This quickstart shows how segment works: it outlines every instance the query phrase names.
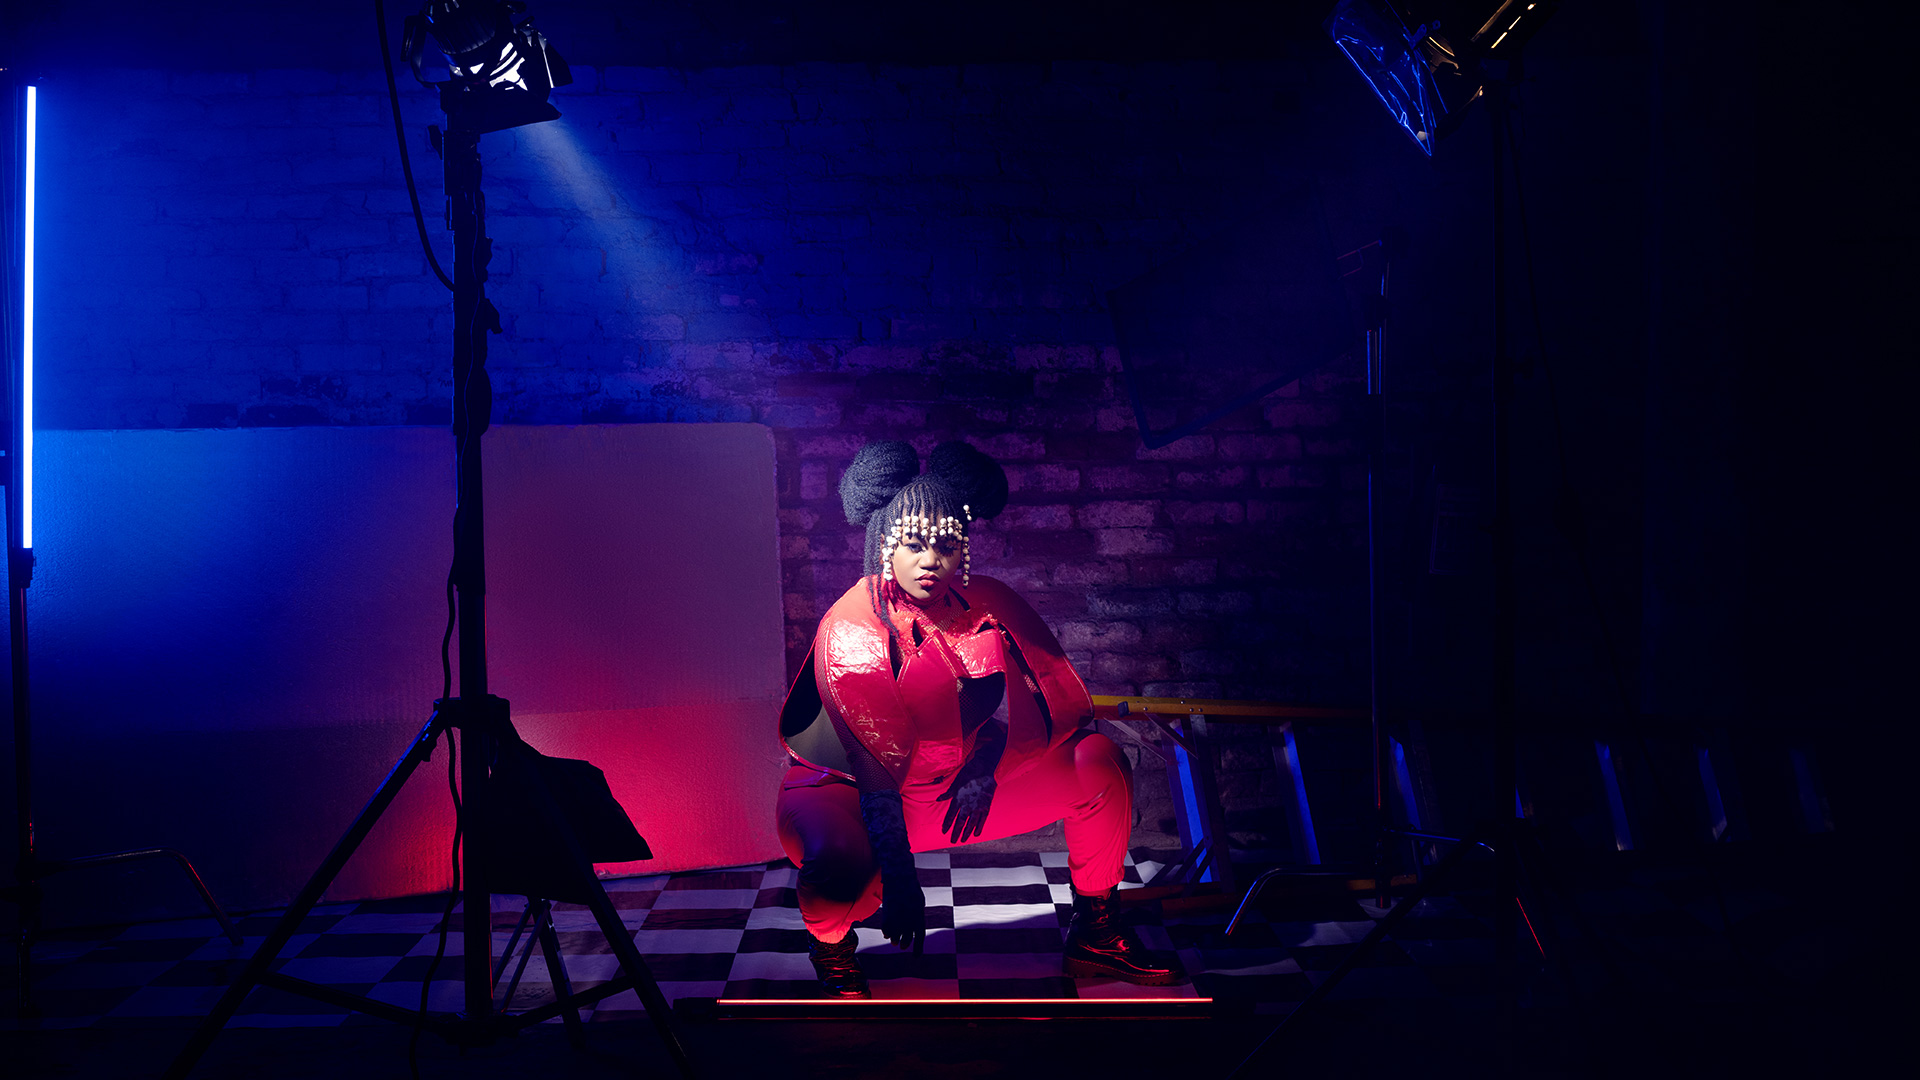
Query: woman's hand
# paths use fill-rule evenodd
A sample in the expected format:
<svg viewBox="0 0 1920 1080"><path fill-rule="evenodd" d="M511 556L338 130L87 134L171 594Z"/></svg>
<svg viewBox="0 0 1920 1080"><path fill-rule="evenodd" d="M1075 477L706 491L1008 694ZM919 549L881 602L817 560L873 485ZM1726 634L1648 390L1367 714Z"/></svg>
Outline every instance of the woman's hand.
<svg viewBox="0 0 1920 1080"><path fill-rule="evenodd" d="M923 891L915 878L883 880L882 908L880 912L881 930L887 940L902 950L910 949L917 955L922 952L926 931L925 898Z"/></svg>
<svg viewBox="0 0 1920 1080"><path fill-rule="evenodd" d="M954 844L964 843L983 834L997 785L994 774L1005 748L1005 726L1000 720L989 720L983 725L973 753L956 773L947 791L935 799L950 802L941 827Z"/></svg>
<svg viewBox="0 0 1920 1080"><path fill-rule="evenodd" d="M935 801L950 801L941 827L953 844L960 844L982 834L997 786L992 770L988 768L981 774L969 776L967 768L957 774L951 786Z"/></svg>

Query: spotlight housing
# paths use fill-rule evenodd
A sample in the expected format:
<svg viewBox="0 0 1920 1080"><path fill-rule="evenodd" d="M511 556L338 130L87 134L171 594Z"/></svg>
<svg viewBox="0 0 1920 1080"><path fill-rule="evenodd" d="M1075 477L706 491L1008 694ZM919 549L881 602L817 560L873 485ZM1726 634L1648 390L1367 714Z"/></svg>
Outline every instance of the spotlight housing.
<svg viewBox="0 0 1920 1080"><path fill-rule="evenodd" d="M1487 66L1511 60L1558 6L1558 0L1341 0L1323 24L1334 41L1367 80L1392 117L1422 151L1431 157L1434 142L1454 131L1491 77Z"/></svg>
<svg viewBox="0 0 1920 1080"><path fill-rule="evenodd" d="M438 88L451 130L484 133L556 119L562 114L547 101L551 88L572 83L570 68L529 17L515 24L514 18L527 10L520 0L428 0L419 13L406 19L403 51L419 82ZM445 55L448 77L429 79L425 56L428 38Z"/></svg>

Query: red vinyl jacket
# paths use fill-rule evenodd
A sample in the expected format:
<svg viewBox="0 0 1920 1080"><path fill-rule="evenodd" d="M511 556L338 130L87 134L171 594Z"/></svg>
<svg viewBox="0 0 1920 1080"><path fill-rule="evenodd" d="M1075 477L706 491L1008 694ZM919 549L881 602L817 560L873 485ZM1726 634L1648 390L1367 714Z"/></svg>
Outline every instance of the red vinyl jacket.
<svg viewBox="0 0 1920 1080"><path fill-rule="evenodd" d="M896 679L889 656L889 634L870 604L872 578L858 582L824 615L807 663L792 688L782 722L783 744L815 717L810 701L818 700L835 725L849 731L899 785L932 781L956 771L968 753L961 722L960 679L1003 674L1007 689L1007 745L994 774L1003 783L1025 770L1093 717L1092 699L1044 620L1008 586L990 577L974 576L968 586L952 590L966 610L960 622L943 632L910 606L898 610L918 623L897 635L903 663ZM826 775L845 775L840 769L810 761L788 746L790 755Z"/></svg>

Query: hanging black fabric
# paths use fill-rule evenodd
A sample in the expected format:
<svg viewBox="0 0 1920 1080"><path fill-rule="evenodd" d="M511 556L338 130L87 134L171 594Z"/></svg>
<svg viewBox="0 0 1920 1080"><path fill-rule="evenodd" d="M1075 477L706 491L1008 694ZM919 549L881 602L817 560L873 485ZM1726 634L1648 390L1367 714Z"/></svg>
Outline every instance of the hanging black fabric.
<svg viewBox="0 0 1920 1080"><path fill-rule="evenodd" d="M591 864L652 859L652 852L612 793L603 772L586 761L545 756L522 744L503 749L493 767L475 842L491 891L582 904L587 902L585 883L579 879L542 809L534 777L542 780L554 806Z"/></svg>

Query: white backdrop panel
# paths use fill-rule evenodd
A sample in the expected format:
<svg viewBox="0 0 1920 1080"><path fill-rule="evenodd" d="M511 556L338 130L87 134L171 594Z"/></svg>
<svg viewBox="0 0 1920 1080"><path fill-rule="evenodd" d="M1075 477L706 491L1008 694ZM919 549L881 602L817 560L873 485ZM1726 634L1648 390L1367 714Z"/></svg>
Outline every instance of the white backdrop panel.
<svg viewBox="0 0 1920 1080"><path fill-rule="evenodd" d="M441 691L439 655L453 512L452 439L442 428L305 428L254 430L40 432L36 576L29 593L42 850L50 857L159 843L188 850L227 902L243 908L286 900L378 782ZM599 764L657 852L647 871L734 864L778 856L771 809L781 765L772 719L784 688L773 449L769 431L755 424L496 427L485 438L490 689L511 700L523 734L539 748ZM451 822L438 755L333 892L336 897L392 895L442 886Z"/></svg>

